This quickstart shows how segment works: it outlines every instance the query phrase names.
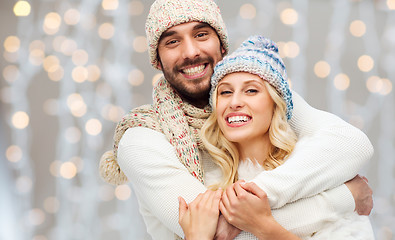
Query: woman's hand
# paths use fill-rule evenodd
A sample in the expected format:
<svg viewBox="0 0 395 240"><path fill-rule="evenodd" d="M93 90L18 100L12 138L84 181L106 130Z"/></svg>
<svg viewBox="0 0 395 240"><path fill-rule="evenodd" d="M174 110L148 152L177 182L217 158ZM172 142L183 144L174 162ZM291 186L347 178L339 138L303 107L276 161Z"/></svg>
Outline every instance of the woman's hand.
<svg viewBox="0 0 395 240"><path fill-rule="evenodd" d="M219 205L221 198L222 190L213 191L208 190L204 193L199 195L188 205L182 197L179 197L179 223L183 230L185 235L186 239L190 240L199 239L205 240L206 239L213 239L216 231L219 215Z"/></svg>
<svg viewBox="0 0 395 240"><path fill-rule="evenodd" d="M238 228L251 233L258 237L260 239L300 239L289 232L276 222L272 215L268 199L266 193L262 190L253 182L245 183L241 181L238 181L226 189L223 194L220 204L220 210L228 222Z"/></svg>

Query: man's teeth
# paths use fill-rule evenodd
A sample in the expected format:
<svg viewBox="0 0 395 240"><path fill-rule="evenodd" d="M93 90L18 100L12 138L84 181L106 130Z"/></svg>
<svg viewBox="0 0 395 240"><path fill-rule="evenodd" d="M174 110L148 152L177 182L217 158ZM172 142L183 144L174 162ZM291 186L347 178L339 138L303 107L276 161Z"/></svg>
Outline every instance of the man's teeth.
<svg viewBox="0 0 395 240"><path fill-rule="evenodd" d="M193 75L203 72L203 71L205 67L205 65L200 65L195 67L184 69L183 68L183 73L187 74L188 75Z"/></svg>
<svg viewBox="0 0 395 240"><path fill-rule="evenodd" d="M228 120L229 123L246 122L249 120L249 117L245 116L232 116L234 117L229 117Z"/></svg>

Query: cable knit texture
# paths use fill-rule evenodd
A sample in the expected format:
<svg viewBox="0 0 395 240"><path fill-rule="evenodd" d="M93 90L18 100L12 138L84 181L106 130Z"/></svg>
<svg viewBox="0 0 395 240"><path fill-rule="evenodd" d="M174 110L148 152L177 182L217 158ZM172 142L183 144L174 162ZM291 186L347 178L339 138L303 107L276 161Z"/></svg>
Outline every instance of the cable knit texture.
<svg viewBox="0 0 395 240"><path fill-rule="evenodd" d="M158 82L154 89L154 101L153 105L147 105L134 109L124 116L122 120L117 125L114 136L114 149L103 154L99 165L100 174L104 180L112 184L123 184L127 182L127 178L119 166L117 160L117 152L119 142L126 130L133 127L146 127L163 133L175 148L180 161L194 177L203 183L203 171L199 159L199 153L198 148L203 146L199 133L204 122L212 112L209 106L203 109L197 108L192 105L182 101L182 100L166 80L162 77Z"/></svg>

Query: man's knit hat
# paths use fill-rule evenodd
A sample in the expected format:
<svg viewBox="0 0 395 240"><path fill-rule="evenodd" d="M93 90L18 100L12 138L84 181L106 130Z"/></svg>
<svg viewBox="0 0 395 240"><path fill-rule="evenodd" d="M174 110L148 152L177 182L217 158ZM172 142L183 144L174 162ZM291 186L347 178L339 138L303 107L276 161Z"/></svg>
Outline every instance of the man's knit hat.
<svg viewBox="0 0 395 240"><path fill-rule="evenodd" d="M264 80L271 84L279 93L286 103L287 109L286 115L288 120L291 118L293 106L292 98L292 94L289 87L285 66L279 54L277 45L270 39L260 36L251 36L241 44L242 45L231 54L227 56L221 61L217 63L211 80L210 105L213 101L213 93L215 90L218 83L225 75L236 72L246 72L257 75Z"/></svg>
<svg viewBox="0 0 395 240"><path fill-rule="evenodd" d="M158 68L158 62L157 49L159 40L162 34L168 29L176 25L193 21L204 22L210 25L217 33L224 49L227 54L229 45L227 32L224 21L221 16L220 10L213 0L156 0L152 5L146 21L145 27L148 43L150 60L153 67Z"/></svg>

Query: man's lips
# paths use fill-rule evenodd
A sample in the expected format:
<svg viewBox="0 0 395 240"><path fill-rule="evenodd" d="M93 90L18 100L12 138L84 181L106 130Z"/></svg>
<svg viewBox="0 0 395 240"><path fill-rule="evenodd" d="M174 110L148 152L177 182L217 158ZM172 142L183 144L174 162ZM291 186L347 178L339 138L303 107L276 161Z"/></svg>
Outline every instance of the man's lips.
<svg viewBox="0 0 395 240"><path fill-rule="evenodd" d="M207 71L207 65L209 64L198 64L200 65L196 65L189 67L184 68L180 70L184 77L189 79L193 79L201 77L205 75Z"/></svg>

